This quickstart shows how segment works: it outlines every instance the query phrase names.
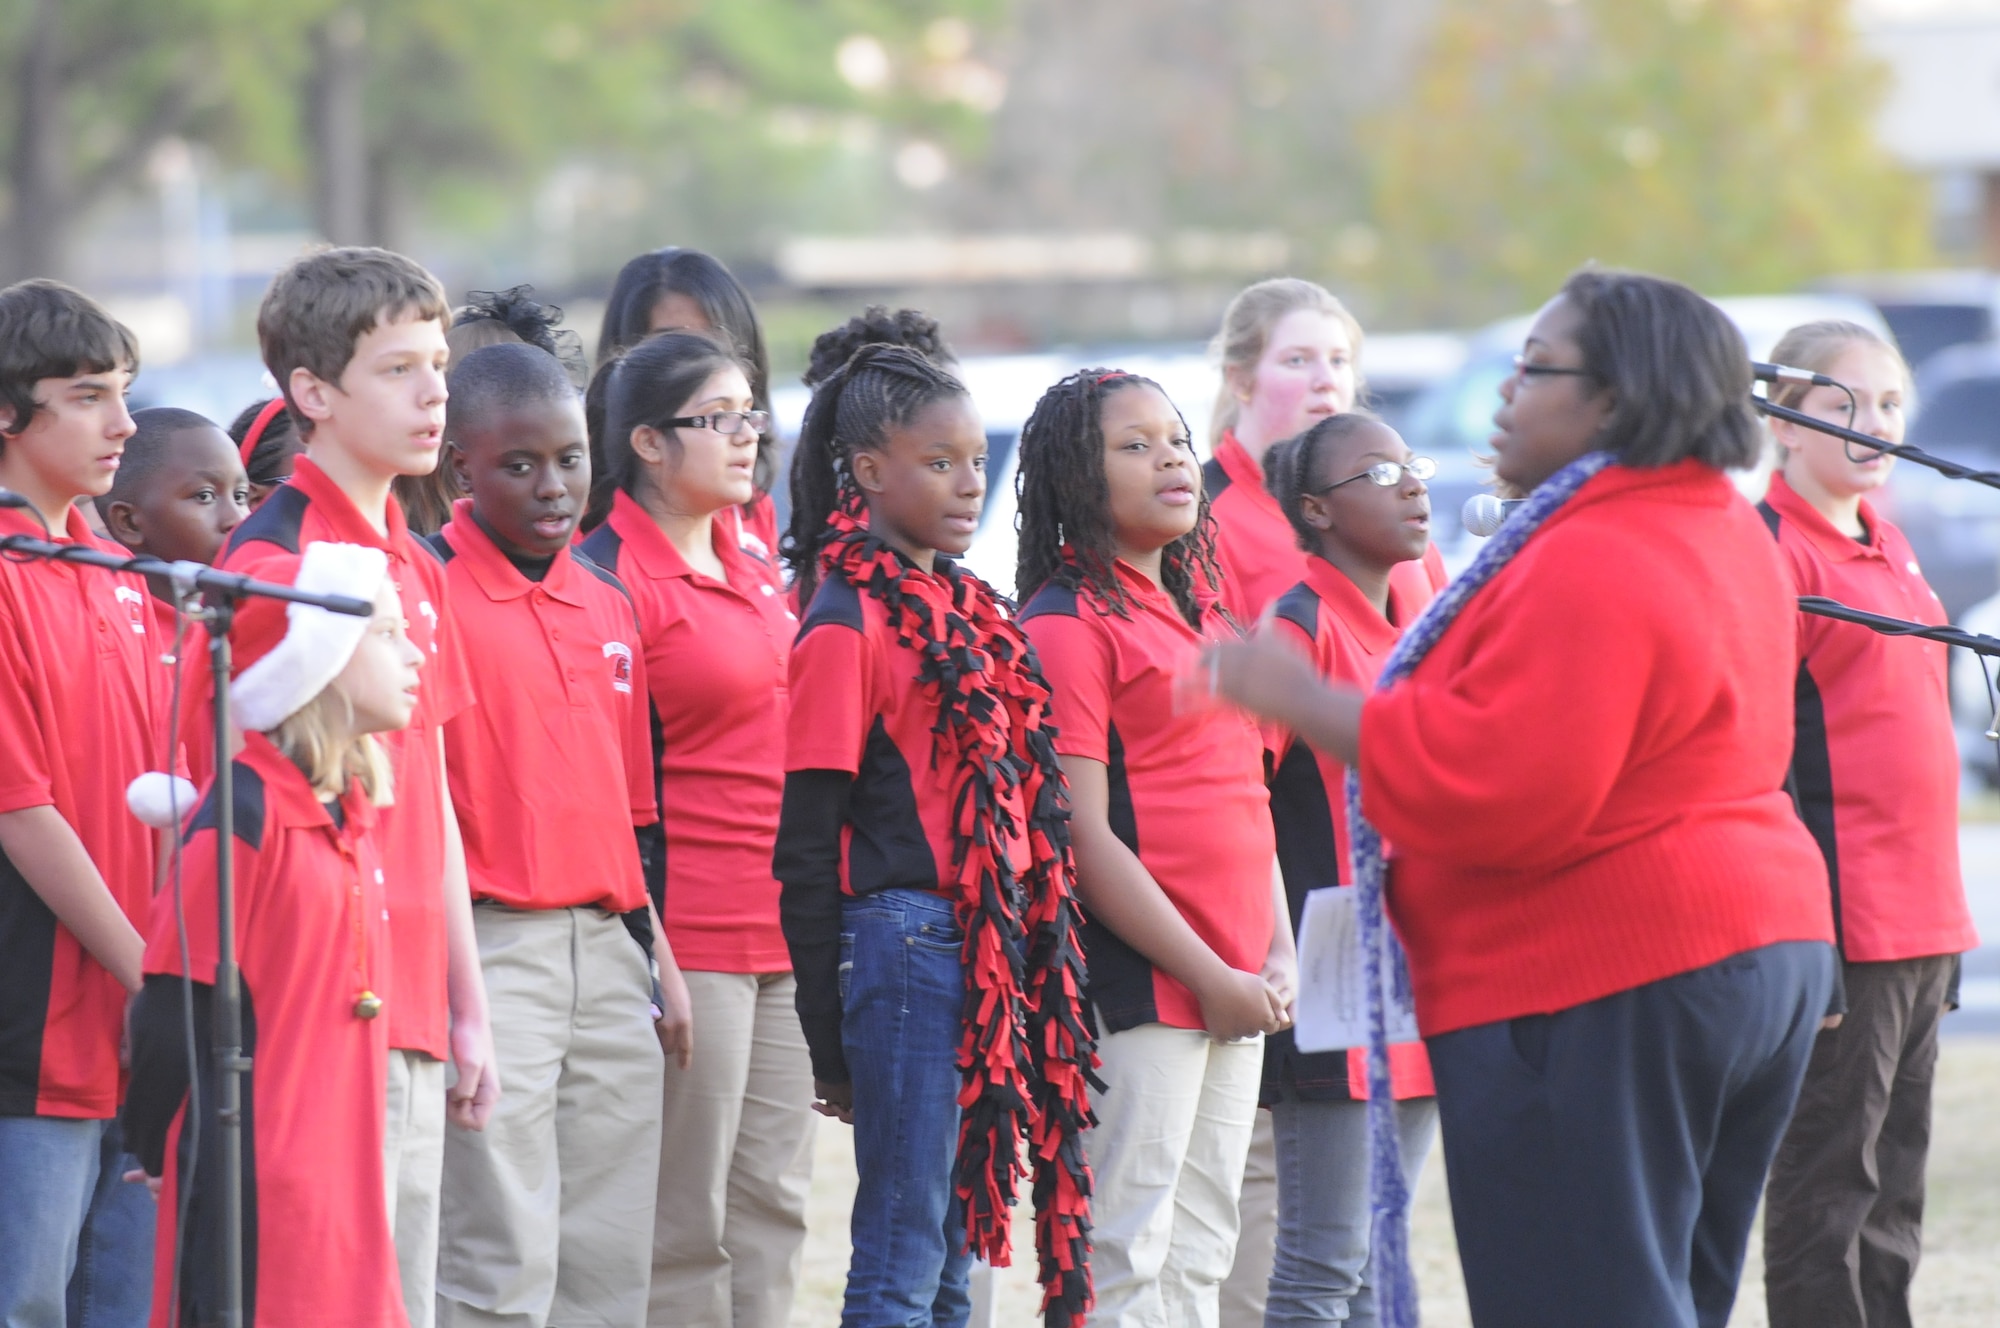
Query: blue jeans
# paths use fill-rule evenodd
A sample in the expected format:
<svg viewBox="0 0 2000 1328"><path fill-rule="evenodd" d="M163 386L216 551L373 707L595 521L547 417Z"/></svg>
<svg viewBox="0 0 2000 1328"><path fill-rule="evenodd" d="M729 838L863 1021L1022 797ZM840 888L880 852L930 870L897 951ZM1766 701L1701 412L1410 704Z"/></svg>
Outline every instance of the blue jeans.
<svg viewBox="0 0 2000 1328"><path fill-rule="evenodd" d="M0 1324L24 1328L144 1328L150 1307L156 1211L144 1185L123 1182L122 1173L139 1165L122 1148L116 1121L0 1116Z"/></svg>
<svg viewBox="0 0 2000 1328"><path fill-rule="evenodd" d="M851 1218L852 1253L841 1328L963 1328L969 1317L969 1254L964 1249L963 1215L951 1186L960 1115L956 1100L961 1081L956 1062L964 998L961 935L950 900L911 890L888 890L843 902L839 978L843 1010L842 1041L851 1076L858 1183Z"/></svg>
<svg viewBox="0 0 2000 1328"><path fill-rule="evenodd" d="M1279 1202L1275 1252L1264 1322L1266 1328L1344 1323L1353 1328L1375 1328L1378 1322L1371 1265L1370 1162L1365 1101L1301 1100L1287 1088L1272 1106ZM1437 1105L1433 1097L1398 1101L1396 1111L1403 1168L1412 1191L1437 1131Z"/></svg>
<svg viewBox="0 0 2000 1328"><path fill-rule="evenodd" d="M1701 968L1563 1010L1471 1027L1426 1039L1437 1088L1454 1222L1473 1320L1484 1328L1722 1328L1727 1323L1764 1179L1791 1114L1834 982L1832 946L1790 941L1747 951Z"/></svg>

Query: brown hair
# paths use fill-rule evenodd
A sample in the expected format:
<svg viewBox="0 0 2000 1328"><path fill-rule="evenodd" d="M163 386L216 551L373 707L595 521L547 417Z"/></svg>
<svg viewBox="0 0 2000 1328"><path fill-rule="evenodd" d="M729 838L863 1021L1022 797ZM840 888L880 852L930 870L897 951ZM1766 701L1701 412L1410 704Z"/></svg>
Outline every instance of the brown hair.
<svg viewBox="0 0 2000 1328"><path fill-rule="evenodd" d="M46 279L31 279L0 289L0 406L11 408L13 418L5 434L0 434L0 454L4 454L4 436L18 435L27 428L38 408L32 392L37 382L50 378L68 378L123 369L136 374L139 367L138 343L132 333L86 295L62 283Z"/></svg>
<svg viewBox="0 0 2000 1328"><path fill-rule="evenodd" d="M390 766L382 747L371 734L352 735L351 705L336 685L329 685L299 710L281 722L267 734L279 751L299 768L316 794L326 799L342 796L351 780L359 780L365 796L378 808L393 802L393 783Z"/></svg>
<svg viewBox="0 0 2000 1328"><path fill-rule="evenodd" d="M1906 409L1914 392L1912 374L1898 347L1891 341L1863 325L1842 319L1824 319L1796 326L1785 333L1771 351L1772 361L1778 364L1825 374L1848 346L1859 344L1883 348L1893 357L1904 381ZM1768 396L1774 404L1796 408L1810 390L1808 385L1791 382L1783 382L1771 385Z"/></svg>
<svg viewBox="0 0 2000 1328"><path fill-rule="evenodd" d="M421 265L406 256L376 247L327 248L299 259L275 278L258 311L257 330L263 360L285 397L302 438L310 435L313 422L298 412L290 396L291 371L302 367L323 381L338 384L362 335L383 323L410 316L446 323L451 312L441 283Z"/></svg>
<svg viewBox="0 0 2000 1328"><path fill-rule="evenodd" d="M1260 281L1240 291L1225 308L1221 327L1210 344L1210 353L1218 359L1224 376L1211 417L1211 449L1238 422L1241 404L1229 379L1230 371L1249 374L1266 351L1272 330L1286 315L1304 308L1328 314L1344 323L1358 367L1364 333L1358 320L1337 297L1323 287L1305 279L1286 277ZM1357 366L1356 377L1357 404L1366 386Z"/></svg>

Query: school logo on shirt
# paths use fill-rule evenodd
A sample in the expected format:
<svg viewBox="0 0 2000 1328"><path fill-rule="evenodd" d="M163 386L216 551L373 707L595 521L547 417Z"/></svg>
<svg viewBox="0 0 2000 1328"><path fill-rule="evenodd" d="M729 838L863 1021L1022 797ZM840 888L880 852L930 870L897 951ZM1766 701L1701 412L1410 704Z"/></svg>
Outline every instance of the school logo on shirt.
<svg viewBox="0 0 2000 1328"><path fill-rule="evenodd" d="M429 600L419 600L416 611L428 621L430 631L429 642L429 652L435 655L437 651L437 637L440 620L437 612Z"/></svg>
<svg viewBox="0 0 2000 1328"><path fill-rule="evenodd" d="M603 656L611 661L611 679L614 690L621 693L630 693L632 689L632 652L629 646L622 642L608 641L602 645Z"/></svg>
<svg viewBox="0 0 2000 1328"><path fill-rule="evenodd" d="M145 634L146 603L144 595L131 587L120 585L114 588L115 599L123 605L132 631L136 634Z"/></svg>

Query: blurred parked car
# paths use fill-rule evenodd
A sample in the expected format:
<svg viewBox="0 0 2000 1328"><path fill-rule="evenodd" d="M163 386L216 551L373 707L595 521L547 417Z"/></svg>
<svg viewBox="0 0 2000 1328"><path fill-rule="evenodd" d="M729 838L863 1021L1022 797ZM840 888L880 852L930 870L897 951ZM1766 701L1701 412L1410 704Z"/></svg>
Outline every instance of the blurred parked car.
<svg viewBox="0 0 2000 1328"><path fill-rule="evenodd" d="M1946 270L1841 276L1814 283L1813 291L1861 297L1875 306L1890 327L1909 364L1920 369L1935 355L1951 347L2000 339L2000 274L1979 270Z"/></svg>

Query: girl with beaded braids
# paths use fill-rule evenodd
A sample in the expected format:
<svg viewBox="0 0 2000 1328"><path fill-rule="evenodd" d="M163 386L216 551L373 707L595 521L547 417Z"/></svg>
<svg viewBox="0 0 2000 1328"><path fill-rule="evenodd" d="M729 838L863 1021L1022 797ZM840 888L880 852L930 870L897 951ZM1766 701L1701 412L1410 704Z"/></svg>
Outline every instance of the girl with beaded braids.
<svg viewBox="0 0 2000 1328"><path fill-rule="evenodd" d="M858 1176L843 1326L966 1324L970 1256L1007 1263L1009 1215L1017 1180L1032 1167L1045 1321L1078 1326L1090 1304L1088 1174L1080 1138L1088 1123L1092 1041L1085 1027L1063 778L1055 753L1047 687L1005 601L950 559L970 546L985 493L986 439L963 385L921 355L902 346L866 345L818 385L793 455L792 524L784 546L806 614L791 655L787 772L773 863L820 1111L854 1125Z"/></svg>
<svg viewBox="0 0 2000 1328"><path fill-rule="evenodd" d="M1422 559L1429 544L1429 459L1415 457L1396 431L1364 412L1327 416L1295 439L1274 446L1263 459L1267 481L1306 559L1303 579L1275 599L1257 633L1308 660L1319 677L1356 686L1372 684L1390 648L1433 597L1425 583L1400 581L1391 574ZM1302 1053L1287 1030L1266 1041L1262 1098L1272 1121L1278 1218L1263 1322L1273 1328L1336 1323L1372 1328L1382 1323L1372 1266L1366 1064L1362 1051ZM1345 766L1275 727L1266 731L1273 818L1292 924L1299 926L1309 891L1353 884L1344 800ZM1421 1042L1389 1047L1400 1161L1413 1181L1437 1131L1435 1091Z"/></svg>
<svg viewBox="0 0 2000 1328"><path fill-rule="evenodd" d="M1176 706L1175 679L1206 645L1238 635L1219 605L1212 525L1188 428L1158 385L1124 372L1091 370L1067 378L1046 392L1020 435L1020 617L1054 688L1060 762L1069 780L1078 889L1090 915L1083 932L1105 1084L1087 1149L1094 1177L1096 1324L1217 1321L1219 1288L1232 1267L1238 1228L1238 1193L1257 1110L1263 1036L1288 1025L1296 960L1276 860L1259 729L1239 711Z"/></svg>

